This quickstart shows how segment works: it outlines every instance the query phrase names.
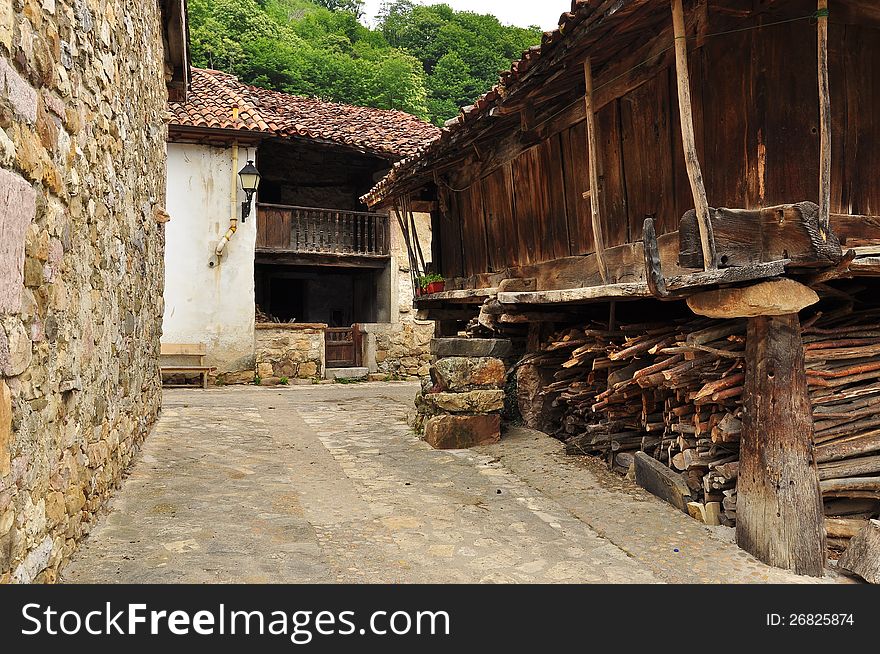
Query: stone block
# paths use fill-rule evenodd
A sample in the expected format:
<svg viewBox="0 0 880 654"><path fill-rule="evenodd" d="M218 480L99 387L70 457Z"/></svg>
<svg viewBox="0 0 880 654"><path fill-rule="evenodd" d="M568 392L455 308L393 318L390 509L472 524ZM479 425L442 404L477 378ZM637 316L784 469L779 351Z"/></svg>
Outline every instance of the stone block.
<svg viewBox="0 0 880 654"><path fill-rule="evenodd" d="M455 391L462 391L478 389L503 388L506 378L506 367L500 359L489 357L470 358L466 357L451 357L437 360L432 367L432 375L442 390Z"/></svg>
<svg viewBox="0 0 880 654"><path fill-rule="evenodd" d="M15 15L13 11L12 2L5 1L0 3L0 44L4 45L8 51L12 50L13 31Z"/></svg>
<svg viewBox="0 0 880 654"><path fill-rule="evenodd" d="M797 313L801 310L818 302L819 298L814 290L796 281L785 278L779 278L762 282L745 287L725 288L703 292L688 298L687 304L694 313L713 318L741 318L761 316L777 316Z"/></svg>
<svg viewBox="0 0 880 654"><path fill-rule="evenodd" d="M301 364L298 369L297 377L304 378L311 378L317 376L318 372L318 367L316 363L312 361L310 361Z"/></svg>
<svg viewBox="0 0 880 654"><path fill-rule="evenodd" d="M19 312L21 305L21 295L23 288L23 272L25 240L28 228L36 215L36 193L30 184L18 175L6 170L0 169L0 314Z"/></svg>
<svg viewBox="0 0 880 654"><path fill-rule="evenodd" d="M424 429L424 440L435 449L464 449L476 446L496 443L500 441L500 417L497 413L488 415L464 416L441 415L433 417L426 421Z"/></svg>
<svg viewBox="0 0 880 654"><path fill-rule="evenodd" d="M12 422L12 415L11 396L10 391L4 380L0 379L0 480L11 472Z"/></svg>
<svg viewBox="0 0 880 654"><path fill-rule="evenodd" d="M11 104L14 111L30 124L35 123L37 116L37 92L13 67L6 58L0 58L0 90Z"/></svg>
<svg viewBox="0 0 880 654"><path fill-rule="evenodd" d="M262 378L266 378L270 377L274 374L273 367L271 363L259 363L257 367L257 375Z"/></svg>
<svg viewBox="0 0 880 654"><path fill-rule="evenodd" d="M436 411L443 411L451 413L461 413L484 414L499 411L504 407L504 390L475 390L462 393L450 393L446 392L430 393L424 396L426 403Z"/></svg>
<svg viewBox="0 0 880 654"><path fill-rule="evenodd" d="M362 367L350 367L348 368L328 368L325 372L325 376L327 380L357 380L361 379L366 380L369 374L368 368Z"/></svg>
<svg viewBox="0 0 880 654"><path fill-rule="evenodd" d="M0 321L0 375L8 377L14 377L24 372L30 364L32 359L32 344L25 328L18 318L8 318Z"/></svg>
<svg viewBox="0 0 880 654"><path fill-rule="evenodd" d="M452 357L491 357L502 358L512 354L512 344L510 340L504 339L458 338L433 338L430 344L431 353L439 358Z"/></svg>

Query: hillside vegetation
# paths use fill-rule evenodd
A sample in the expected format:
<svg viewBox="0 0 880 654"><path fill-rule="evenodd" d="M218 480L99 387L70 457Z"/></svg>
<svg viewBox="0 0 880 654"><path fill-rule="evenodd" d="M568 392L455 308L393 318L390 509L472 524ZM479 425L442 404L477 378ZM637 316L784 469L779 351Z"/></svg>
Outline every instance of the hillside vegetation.
<svg viewBox="0 0 880 654"><path fill-rule="evenodd" d="M361 0L189 0L192 59L194 65L227 71L252 84L281 91L363 106L399 109L440 124L497 82L498 72L509 67L522 51L540 41L541 31L536 27L527 29L502 25L494 16L454 11L446 4L423 6L404 0L386 1L375 29L361 24Z"/></svg>

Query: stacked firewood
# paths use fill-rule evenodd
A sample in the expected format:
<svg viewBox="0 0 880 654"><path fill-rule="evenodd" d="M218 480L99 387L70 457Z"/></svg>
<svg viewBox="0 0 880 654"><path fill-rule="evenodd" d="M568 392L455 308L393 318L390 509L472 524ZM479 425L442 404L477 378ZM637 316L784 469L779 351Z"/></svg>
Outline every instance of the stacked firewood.
<svg viewBox="0 0 880 654"><path fill-rule="evenodd" d="M736 492L742 412L746 320L680 319L662 323L608 325L590 324L557 332L528 362L552 369L554 382L545 388L563 412L555 434L565 442L567 453L601 455L611 468L623 472L629 468L635 451L644 451L681 474L692 493L691 514L711 524L735 524ZM880 311L857 311L849 307L826 314L817 312L802 323L808 381L815 419L815 454L824 497L831 545L842 545L869 518L880 513L880 357Z"/></svg>

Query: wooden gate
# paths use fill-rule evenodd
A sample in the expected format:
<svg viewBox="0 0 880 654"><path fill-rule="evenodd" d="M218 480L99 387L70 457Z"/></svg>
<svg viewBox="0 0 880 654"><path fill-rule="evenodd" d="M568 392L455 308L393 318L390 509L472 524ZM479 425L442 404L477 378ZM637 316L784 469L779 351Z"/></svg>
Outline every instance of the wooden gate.
<svg viewBox="0 0 880 654"><path fill-rule="evenodd" d="M330 368L353 367L360 367L362 362L361 347L361 333L359 325L355 324L348 328L325 328L326 367Z"/></svg>

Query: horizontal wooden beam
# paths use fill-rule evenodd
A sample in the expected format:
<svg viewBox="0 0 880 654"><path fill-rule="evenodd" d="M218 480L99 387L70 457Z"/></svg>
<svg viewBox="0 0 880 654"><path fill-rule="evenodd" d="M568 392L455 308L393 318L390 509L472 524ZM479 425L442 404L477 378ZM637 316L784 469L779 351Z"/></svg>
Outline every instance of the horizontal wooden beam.
<svg viewBox="0 0 880 654"><path fill-rule="evenodd" d="M497 288L487 288L450 290L417 297L415 300L416 305L419 306L426 303L445 302L452 304L482 304L488 298L497 295Z"/></svg>
<svg viewBox="0 0 880 654"><path fill-rule="evenodd" d="M836 263L842 256L840 244L832 229L827 232L820 227L818 206L810 201L751 210L719 208L709 210L718 261L723 266L744 266L787 258L796 266L818 266ZM680 228L680 262L683 267L696 268L703 266L700 235L694 210L690 210L682 218Z"/></svg>
<svg viewBox="0 0 880 654"><path fill-rule="evenodd" d="M548 305L574 303L586 303L599 301L649 298L653 296L646 282L599 285L589 287L530 292L498 293L498 301L503 304L527 304ZM709 286L772 278L783 274L788 260L771 262L742 267L713 270L684 275L677 275L666 279L666 288L671 292L677 292L677 297L682 298L686 297L689 291L695 291Z"/></svg>
<svg viewBox="0 0 880 654"><path fill-rule="evenodd" d="M498 300L503 304L537 304L542 305L600 301L615 299L634 299L651 297L651 293L646 283L637 282L633 283L607 284L588 287L544 291L499 293Z"/></svg>
<svg viewBox="0 0 880 654"><path fill-rule="evenodd" d="M299 253L288 250L265 248L256 248L255 253L255 264L311 266L354 268L371 268L380 269L385 268L390 260L390 256L379 256L340 254Z"/></svg>

